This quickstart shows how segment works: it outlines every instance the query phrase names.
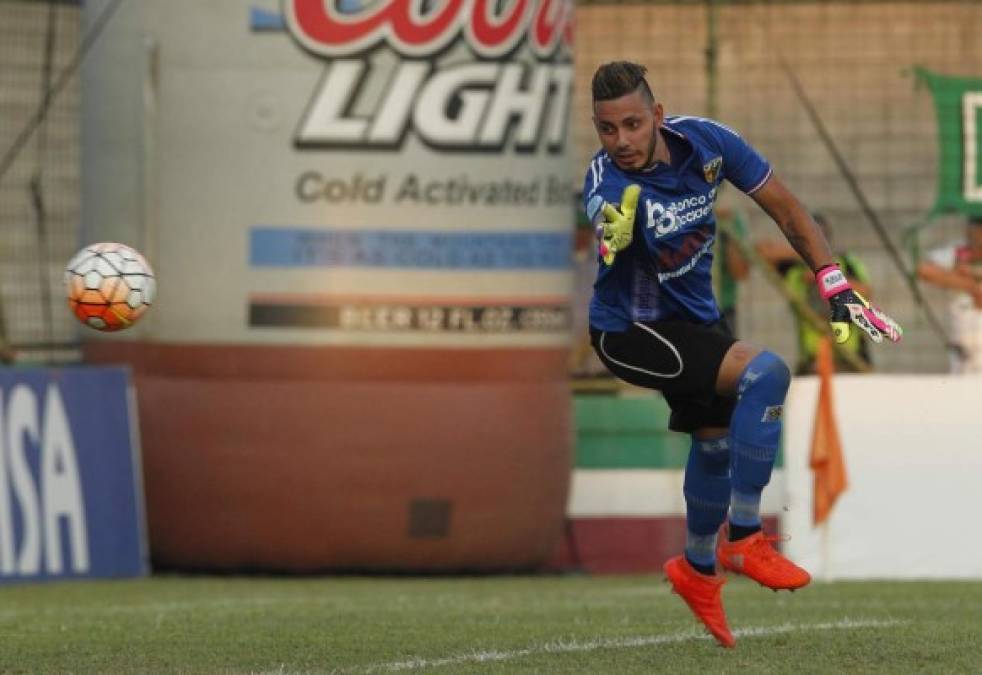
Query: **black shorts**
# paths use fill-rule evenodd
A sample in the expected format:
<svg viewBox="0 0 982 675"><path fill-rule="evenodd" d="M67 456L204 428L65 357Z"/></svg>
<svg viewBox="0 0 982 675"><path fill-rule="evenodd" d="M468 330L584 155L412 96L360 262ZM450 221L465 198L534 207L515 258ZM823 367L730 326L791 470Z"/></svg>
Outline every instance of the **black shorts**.
<svg viewBox="0 0 982 675"><path fill-rule="evenodd" d="M689 433L702 427L728 427L736 400L735 396L719 396L715 391L717 375L725 354L736 341L724 320L708 325L671 320L650 322L636 322L625 332L601 331L591 328L591 344L601 360L614 375L628 383L662 392L672 411L669 424L670 430Z"/></svg>

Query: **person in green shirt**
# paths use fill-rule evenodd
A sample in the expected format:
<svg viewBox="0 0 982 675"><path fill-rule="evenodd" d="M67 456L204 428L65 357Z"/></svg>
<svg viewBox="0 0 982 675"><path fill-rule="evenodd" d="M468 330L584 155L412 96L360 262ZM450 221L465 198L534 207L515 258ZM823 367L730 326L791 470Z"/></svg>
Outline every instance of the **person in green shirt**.
<svg viewBox="0 0 982 675"><path fill-rule="evenodd" d="M732 240L729 230L719 227L717 235L717 247L714 255L712 275L717 303L723 316L735 336L737 333L737 312L738 284L749 276L749 263ZM730 228L742 242L747 239L747 227L743 215L728 208L718 208L717 213L717 222L730 224Z"/></svg>
<svg viewBox="0 0 982 675"><path fill-rule="evenodd" d="M756 244L756 250L782 277L786 288L792 295L820 314L824 308L823 301L816 286L814 274L787 243L774 241L763 241ZM868 299L871 295L867 270L861 260L852 252L836 250L829 222L822 213L813 213L813 219L819 225L836 254L835 260L854 289ZM796 371L797 375L814 374L819 343L824 334L795 312L798 349L798 361ZM843 347L872 366L867 340L854 330ZM855 368L837 354L835 364L837 372L855 372Z"/></svg>

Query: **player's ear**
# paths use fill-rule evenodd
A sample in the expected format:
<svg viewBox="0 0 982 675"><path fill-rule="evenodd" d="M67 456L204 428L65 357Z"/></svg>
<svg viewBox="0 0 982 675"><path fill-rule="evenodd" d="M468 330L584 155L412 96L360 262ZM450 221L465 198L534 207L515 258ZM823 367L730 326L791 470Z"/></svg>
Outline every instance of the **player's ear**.
<svg viewBox="0 0 982 675"><path fill-rule="evenodd" d="M655 117L656 126L661 126L665 116L663 106L658 102L653 102L652 107L653 112Z"/></svg>

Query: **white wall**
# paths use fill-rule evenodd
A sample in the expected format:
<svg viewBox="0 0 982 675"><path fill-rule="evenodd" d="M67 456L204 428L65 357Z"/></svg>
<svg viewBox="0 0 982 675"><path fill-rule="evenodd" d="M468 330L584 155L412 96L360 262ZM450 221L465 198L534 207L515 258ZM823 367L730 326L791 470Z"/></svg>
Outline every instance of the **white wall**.
<svg viewBox="0 0 982 675"><path fill-rule="evenodd" d="M785 429L787 510L782 516L782 530L791 536L784 550L818 578L982 578L982 539L979 535L982 500L982 376L934 376L838 375L834 382L834 400L849 480L849 490L840 497L824 527L816 529L812 523L812 473L808 464L818 388L817 377L797 378L793 383L786 410Z"/></svg>

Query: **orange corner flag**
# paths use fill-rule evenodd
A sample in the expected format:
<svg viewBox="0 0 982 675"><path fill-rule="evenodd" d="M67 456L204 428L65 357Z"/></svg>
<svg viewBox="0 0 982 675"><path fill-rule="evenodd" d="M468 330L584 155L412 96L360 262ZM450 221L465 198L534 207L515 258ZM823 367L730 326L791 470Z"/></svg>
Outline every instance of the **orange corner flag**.
<svg viewBox="0 0 982 675"><path fill-rule="evenodd" d="M848 484L844 459L835 416L832 394L832 377L834 369L831 343L828 338L823 338L818 346L817 359L817 370L820 377L819 391L810 458L810 466L814 474L813 509L813 523L818 525L827 519L837 499L847 488Z"/></svg>

